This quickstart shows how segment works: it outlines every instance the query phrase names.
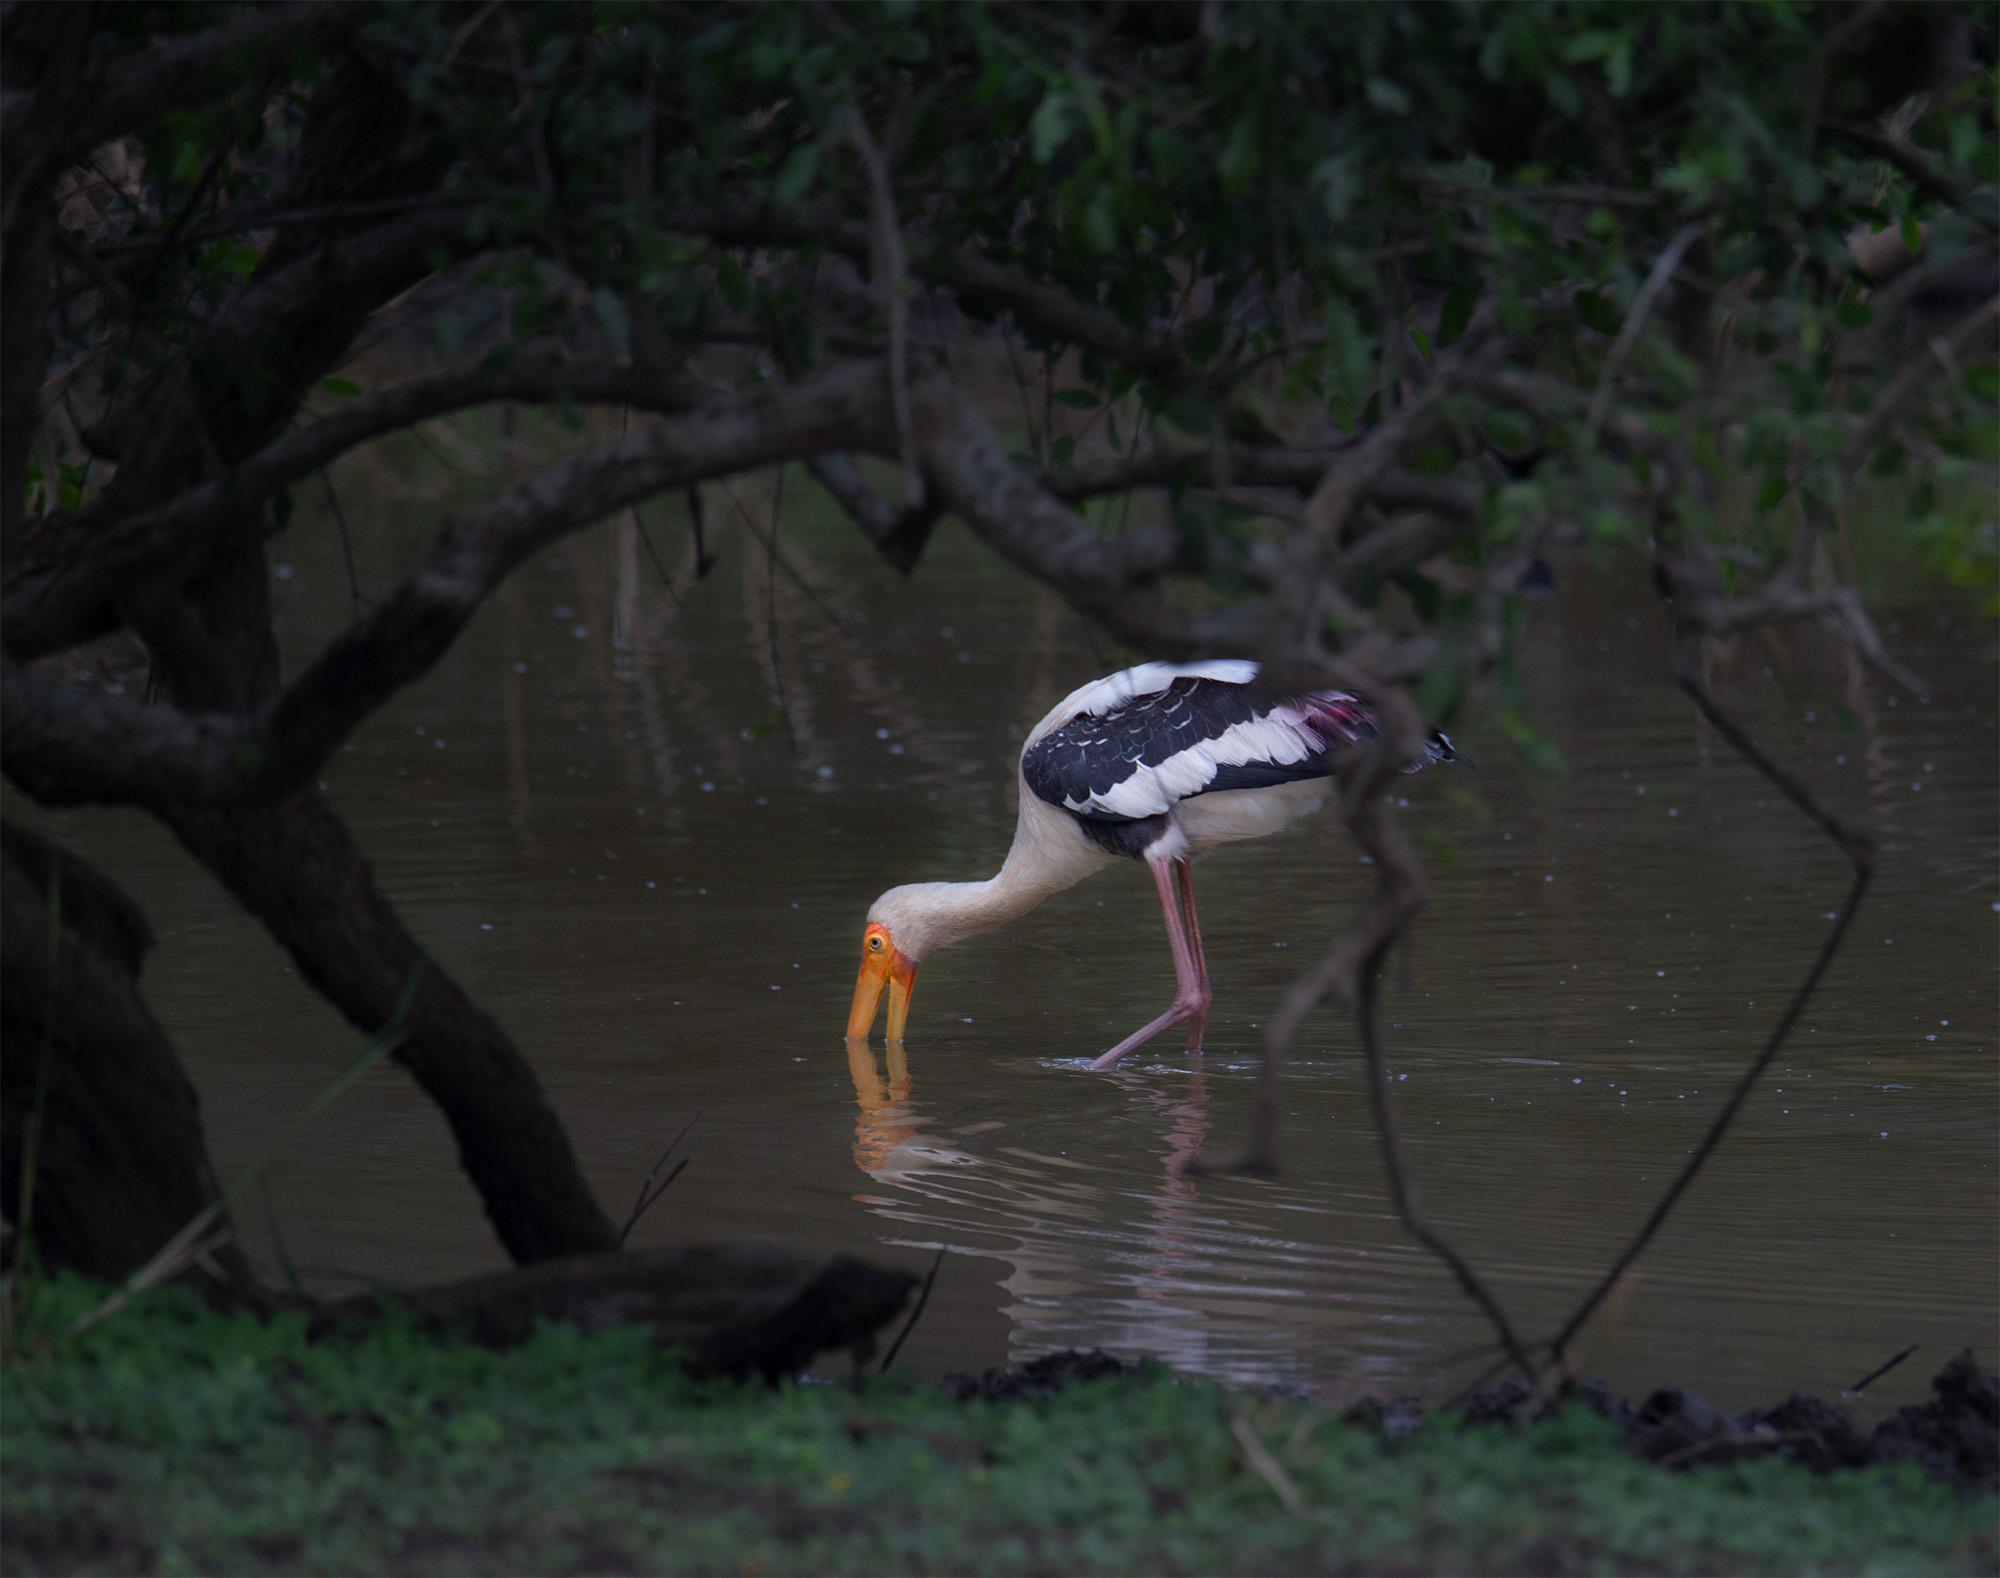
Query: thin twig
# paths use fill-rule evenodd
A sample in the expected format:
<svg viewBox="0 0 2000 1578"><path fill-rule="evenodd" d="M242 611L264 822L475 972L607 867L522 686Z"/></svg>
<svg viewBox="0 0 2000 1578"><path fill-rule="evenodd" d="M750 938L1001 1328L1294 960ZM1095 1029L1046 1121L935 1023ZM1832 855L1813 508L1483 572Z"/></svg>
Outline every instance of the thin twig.
<svg viewBox="0 0 2000 1578"><path fill-rule="evenodd" d="M1606 416L1620 370L1643 329L1658 298L1670 280L1687 250L1705 229L1699 222L1683 225L1660 254L1634 300L1619 333L1606 356L1586 419L1583 451L1591 448Z"/></svg>
<svg viewBox="0 0 2000 1578"><path fill-rule="evenodd" d="M51 1074L57 1012L57 970L61 939L61 853L51 845L48 872L46 953L45 966L46 994L44 1028L39 1054L33 1095L22 1152L22 1167L15 1239L14 1287L17 1292L25 1288L28 1275L40 1267L32 1236L33 1212L39 1168L40 1141Z"/></svg>
<svg viewBox="0 0 2000 1578"><path fill-rule="evenodd" d="M1462 1290L1483 1311L1509 1355L1525 1374L1532 1377L1536 1369L1494 1295L1456 1250L1430 1227L1421 1214L1401 1134L1398 1114L1380 1053L1375 1006L1381 967L1390 943L1386 940L1363 966L1356 1014L1372 1108L1390 1184L1392 1202L1406 1229L1452 1270Z"/></svg>
<svg viewBox="0 0 2000 1578"><path fill-rule="evenodd" d="M673 585L671 576L651 540L635 503L631 508L631 516L640 541L661 578L663 586L677 607L685 607L684 600Z"/></svg>
<svg viewBox="0 0 2000 1578"><path fill-rule="evenodd" d="M687 1159L683 1159L656 1189L652 1188L653 1182L679 1145L702 1115L698 1110L669 1143L642 1182L633 1207L618 1235L617 1244L622 1249L630 1233L643 1215L667 1189L687 1164Z"/></svg>
<svg viewBox="0 0 2000 1578"><path fill-rule="evenodd" d="M1818 988L1855 915L1872 877L1875 844L1866 834L1849 827L1824 806L1798 778L1778 765L1717 703L1699 677L1699 632L1683 622L1676 636L1675 678L1707 721L1766 778L1827 833L1853 865L1854 877L1849 894L1805 979L1773 1029L1762 1051L1745 1072L1702 1140L1632 1240L1548 1345L1552 1361L1560 1363L1568 1346L1628 1268L1643 1253L1723 1139L1766 1069L1772 1063Z"/></svg>
<svg viewBox="0 0 2000 1578"><path fill-rule="evenodd" d="M358 575L347 522L332 485L329 472L323 471L321 475L327 505L335 519L340 539L355 617L358 621L363 612L365 602L358 583Z"/></svg>
<svg viewBox="0 0 2000 1578"><path fill-rule="evenodd" d="M742 518L747 529L760 546L765 547L773 560L787 575L814 606L842 636L853 639L843 624L803 579L784 556L777 552L775 543L765 539L757 528L753 518L726 482L719 484Z"/></svg>
<svg viewBox="0 0 2000 1578"><path fill-rule="evenodd" d="M885 296L889 333L889 366L893 409L904 476L904 504L908 509L922 505L926 493L917 460L909 382L909 330L907 261L886 161L873 140L857 101L849 104L851 134L868 182L870 205L870 253L875 283Z"/></svg>
<svg viewBox="0 0 2000 1578"><path fill-rule="evenodd" d="M910 1315L881 1362L880 1373L887 1372L923 1313L942 1264L946 1252L944 1248L939 1248Z"/></svg>
<svg viewBox="0 0 2000 1578"><path fill-rule="evenodd" d="M708 553L705 541L705 514L704 497L699 483L688 487L686 495L696 559L695 572L697 581L704 579L718 561Z"/></svg>
<svg viewBox="0 0 2000 1578"><path fill-rule="evenodd" d="M1854 1399L1868 1386L1897 1367L1918 1350L1920 1343L1912 1342L1887 1360L1847 1387L1842 1389L1841 1396Z"/></svg>
<svg viewBox="0 0 2000 1578"><path fill-rule="evenodd" d="M426 972L426 962L421 957L412 968L390 1019L364 1043L350 1063L245 1168L219 1198L209 1203L116 1290L69 1325L71 1336L81 1335L144 1291L179 1274L205 1254L227 1243L234 1234L227 1217L233 1203L314 1117L385 1056L402 1045L408 1036L407 1017Z"/></svg>
<svg viewBox="0 0 2000 1578"><path fill-rule="evenodd" d="M1263 1441L1246 1415L1240 1412L1231 1414L1231 1429L1250 1465L1276 1493L1287 1511L1296 1516L1304 1511L1304 1500L1296 1485Z"/></svg>

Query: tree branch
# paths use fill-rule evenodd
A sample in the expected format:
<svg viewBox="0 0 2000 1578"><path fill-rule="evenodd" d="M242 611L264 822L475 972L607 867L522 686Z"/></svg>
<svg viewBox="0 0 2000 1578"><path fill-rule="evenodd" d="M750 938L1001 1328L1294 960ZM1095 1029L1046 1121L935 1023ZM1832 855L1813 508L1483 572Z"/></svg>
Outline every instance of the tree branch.
<svg viewBox="0 0 2000 1578"><path fill-rule="evenodd" d="M1083 300L1058 286L1041 283L1020 266L992 259L970 244L954 248L912 240L906 233L903 241L914 269L933 284L945 285L996 313L1008 312L1052 336L1096 351L1132 368L1170 391L1206 387L1216 379L1190 364L1177 337L1164 333L1135 331L1116 313ZM780 212L757 202L732 208L680 208L662 216L662 227L729 245L826 246L858 262L870 256L870 228L825 209Z"/></svg>
<svg viewBox="0 0 2000 1578"><path fill-rule="evenodd" d="M833 452L808 459L808 470L836 499L893 567L906 576L912 571L945 507L928 489L922 504L900 509L871 486L852 457L844 452Z"/></svg>
<svg viewBox="0 0 2000 1578"><path fill-rule="evenodd" d="M367 18L361 7L333 0L323 3L257 7L235 21L112 59L95 82L86 81L67 112L37 134L33 128L41 107L37 95L26 94L6 108L0 136L12 148L3 227L11 234L20 195L43 172L62 168L107 141L144 124L203 89L210 73L233 58L275 59L299 37L311 34L330 44L358 29Z"/></svg>
<svg viewBox="0 0 2000 1578"><path fill-rule="evenodd" d="M1549 1343L1550 1359L1560 1366L1571 1343L1629 1267L1643 1253L1727 1133L1758 1082L1784 1044L1817 989L1840 946L1870 882L1876 849L1872 837L1844 823L1819 801L1799 778L1779 766L1715 700L1700 678L1700 632L1692 623L1677 618L1674 672L1677 681L1711 725L1789 800L1822 828L1853 866L1854 875L1849 894L1805 979L1773 1029L1765 1045L1736 1086L1701 1141L1637 1233Z"/></svg>
<svg viewBox="0 0 2000 1578"><path fill-rule="evenodd" d="M1867 412L1854 421L1843 454L1843 467L1850 475L1863 464L1896 417L1943 368L1942 359L1930 343L1903 365L1878 394ZM1995 328L2000 325L2000 296L1995 296L1935 340L1961 361L1980 351L1991 351Z"/></svg>
<svg viewBox="0 0 2000 1578"><path fill-rule="evenodd" d="M304 783L363 717L432 667L487 596L517 563L548 543L659 491L853 444L888 449L895 442L881 421L887 393L880 363L849 366L791 387L763 387L692 413L639 427L481 502L445 526L422 566L251 719L181 712L69 686L31 669L12 665L0 683L0 766L43 803L235 805L268 801Z"/></svg>
<svg viewBox="0 0 2000 1578"><path fill-rule="evenodd" d="M581 403L617 405L655 411L684 411L716 397L714 388L689 377L660 376L643 369L528 358L496 372L450 370L361 396L333 413L273 442L233 474L190 488L160 507L120 517L109 493L74 514L50 514L36 523L1 601L8 654L24 662L74 640L75 622L112 596L121 582L204 551L230 520L370 439L473 405L502 401L543 403L569 397Z"/></svg>

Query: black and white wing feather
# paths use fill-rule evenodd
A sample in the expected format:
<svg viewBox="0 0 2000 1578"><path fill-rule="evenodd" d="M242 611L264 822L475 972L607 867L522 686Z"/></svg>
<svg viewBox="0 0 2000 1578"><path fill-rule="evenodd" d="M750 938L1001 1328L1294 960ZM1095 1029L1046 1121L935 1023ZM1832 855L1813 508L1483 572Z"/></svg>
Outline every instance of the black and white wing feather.
<svg viewBox="0 0 2000 1578"><path fill-rule="evenodd" d="M1020 760L1024 782L1039 799L1091 821L1133 821L1158 816L1190 796L1225 790L1257 788L1327 775L1329 752L1372 734L1372 720L1359 698L1327 691L1272 704L1257 701L1249 688L1258 666L1245 660L1182 665L1149 664L1111 676L1073 694L1037 727Z"/></svg>

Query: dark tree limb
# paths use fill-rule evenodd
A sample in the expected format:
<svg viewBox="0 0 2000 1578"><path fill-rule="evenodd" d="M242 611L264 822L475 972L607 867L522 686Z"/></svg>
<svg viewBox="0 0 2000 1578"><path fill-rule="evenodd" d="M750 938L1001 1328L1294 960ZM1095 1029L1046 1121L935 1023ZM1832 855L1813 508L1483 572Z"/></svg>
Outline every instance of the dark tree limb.
<svg viewBox="0 0 2000 1578"><path fill-rule="evenodd" d="M1382 965L1388 951L1387 943L1364 963L1355 1013L1362 1046L1364 1070L1369 1085L1371 1110L1383 1151L1392 1202L1406 1230L1450 1268L1461 1289L1492 1325L1505 1352L1526 1375L1535 1373L1526 1349L1494 1294L1466 1260L1424 1218L1403 1140L1397 1106L1380 1053L1376 998Z"/></svg>
<svg viewBox="0 0 2000 1578"><path fill-rule="evenodd" d="M1844 469L1851 475L1865 462L1898 414L1946 367L1938 345L1960 360L1992 351L1996 327L2000 327L2000 297L1994 297L1912 356L1880 391L1867 412L1853 421L1843 456Z"/></svg>
<svg viewBox="0 0 2000 1578"><path fill-rule="evenodd" d="M924 470L947 505L1004 558L1058 590L1087 617L1095 618L1118 638L1142 650L1175 657L1198 655L1201 641L1189 619L1166 601L1157 578L1180 558L1180 544L1171 530L1146 528L1107 538L1014 465L1000 439L967 394L940 378L921 379L914 393Z"/></svg>
<svg viewBox="0 0 2000 1578"><path fill-rule="evenodd" d="M944 505L927 491L922 504L898 507L871 486L852 457L844 452L831 452L808 459L808 470L836 499L890 564L905 576L912 572L944 510Z"/></svg>
<svg viewBox="0 0 2000 1578"><path fill-rule="evenodd" d="M1888 136L1878 129L1845 120L1824 123L1827 134L1852 144L1868 155L1893 166L1921 190L1959 211L1990 232L1995 228L1991 212L1979 212L1974 197L1934 167L1920 150Z"/></svg>
<svg viewBox="0 0 2000 1578"><path fill-rule="evenodd" d="M1342 787L1344 818L1357 843L1368 852L1377 872L1376 892L1340 933L1319 962L1292 982L1267 1030L1265 1057L1254 1094L1249 1148L1242 1160L1219 1167L1197 1162L1189 1170L1245 1172L1267 1176L1277 1172L1283 1071L1290 1047L1307 1015L1330 997L1353 1012L1363 1057L1364 1074L1393 1206L1406 1230L1450 1269L1461 1288L1491 1323L1502 1347L1529 1374L1533 1370L1525 1348L1496 1297L1460 1253L1426 1221L1404 1143L1396 1103L1381 1061L1375 997L1382 962L1428 901L1422 869L1396 829L1388 786L1401 763L1420 760L1425 729L1411 697L1403 685L1376 681L1363 689L1378 708L1378 739L1348 772ZM1385 639L1376 632L1349 660L1384 662Z"/></svg>
<svg viewBox="0 0 2000 1578"><path fill-rule="evenodd" d="M40 552L11 578L4 596L8 652L26 659L67 643L67 610L90 607L111 595L118 582L205 548L213 533L284 488L372 439L475 405L504 401L545 403L561 399L655 411L684 411L716 398L715 389L686 376L655 376L635 367L566 363L531 355L498 372L463 370L431 375L369 393L269 444L229 476L188 488L157 508L121 515L106 495L72 515L51 515L39 523Z"/></svg>
<svg viewBox="0 0 2000 1578"><path fill-rule="evenodd" d="M1738 1082L1697 1147L1636 1234L1548 1344L1551 1363L1562 1365L1568 1348L1623 1275L1653 1241L1674 1208L1705 1167L1817 991L1852 922L1870 882L1876 850L1874 839L1842 821L1796 776L1777 764L1717 702L1700 678L1701 628L1684 619L1677 620L1674 677L1707 721L1772 784L1826 833L1854 868L1849 894L1808 972L1755 1059Z"/></svg>
<svg viewBox="0 0 2000 1578"><path fill-rule="evenodd" d="M720 1245L569 1257L401 1294L399 1299L433 1329L469 1328L479 1341L504 1348L528 1339L543 1320L569 1321L587 1331L632 1322L650 1326L655 1341L689 1349L696 1375L761 1376L774 1382L797 1374L820 1352L842 1348L864 1353L907 1299L918 1278L841 1255L824 1258L768 1246ZM316 1330L381 1319L381 1301L370 1293L323 1307Z"/></svg>
<svg viewBox="0 0 2000 1578"><path fill-rule="evenodd" d="M906 231L903 240L912 270L934 285L946 286L995 314L1011 312L1017 320L1048 335L1094 350L1139 372L1169 391L1196 388L1228 380L1228 370L1203 370L1191 364L1177 336L1158 331L1135 331L1113 311L1083 300L1061 287L1042 283L1019 266L992 259L970 244L952 248ZM775 210L758 202L711 208L682 208L662 216L663 227L726 245L825 246L859 263L869 260L872 228L825 207L808 213Z"/></svg>
<svg viewBox="0 0 2000 1578"><path fill-rule="evenodd" d="M113 58L87 81L74 108L53 116L39 93L22 95L7 107L0 135L13 149L7 189L7 227L11 229L21 187L43 173L64 168L103 143L146 124L170 108L198 96L210 74L225 62L250 58L278 59L299 38L311 35L328 44L362 25L366 14L357 6L335 1L255 8L236 20Z"/></svg>
<svg viewBox="0 0 2000 1578"><path fill-rule="evenodd" d="M1215 457L1211 449L1149 452L1116 461L1040 474L1038 480L1053 496L1071 503L1142 487L1203 487L1215 472ZM1235 483L1255 487L1283 487L1309 494L1348 449L1311 449L1231 447L1228 467ZM1484 504L1480 487L1454 478L1429 478L1392 470L1377 478L1367 495L1387 509L1417 508L1476 518Z"/></svg>
<svg viewBox="0 0 2000 1578"><path fill-rule="evenodd" d="M165 808L267 802L305 783L358 722L401 688L428 672L488 595L521 559L560 537L666 489L859 442L893 446L880 365L862 363L786 388L763 387L689 414L640 426L477 504L444 527L426 561L286 688L244 719L229 713L189 713L73 687L28 668L11 667L0 682L0 764L43 803L131 803Z"/></svg>
<svg viewBox="0 0 2000 1578"><path fill-rule="evenodd" d="M285 947L307 981L364 1033L375 1034L390 1022L414 969L423 962L422 982L404 1020L407 1036L393 1054L441 1109L458 1142L461 1163L506 1250L519 1262L616 1248L616 1231L583 1180L568 1137L531 1067L504 1032L415 942L378 886L346 826L315 791L306 790L278 803L223 813L170 805L161 812L185 845Z"/></svg>
<svg viewBox="0 0 2000 1578"><path fill-rule="evenodd" d="M24 512L29 452L42 415L42 388L48 369L51 284L52 196L60 162L22 158L19 136L11 125L7 137L10 170L4 247L0 247L0 317L7 326L6 345L0 359L0 536L11 558L16 530ZM25 120L71 118L80 104L76 83L89 37L90 8L80 5L51 9L43 15L50 26L39 91L22 97Z"/></svg>
<svg viewBox="0 0 2000 1578"><path fill-rule="evenodd" d="M194 1091L171 1043L144 1000L136 980L153 939L142 915L122 891L79 858L13 823L0 822L0 1212L20 1224L24 1134L37 1073L51 973L55 988L54 1031L35 1174L33 1234L44 1268L70 1267L99 1279L121 1279L146 1261L217 1194ZM49 888L59 870L58 957L48 955ZM218 1263L248 1287L247 1269L232 1251Z"/></svg>

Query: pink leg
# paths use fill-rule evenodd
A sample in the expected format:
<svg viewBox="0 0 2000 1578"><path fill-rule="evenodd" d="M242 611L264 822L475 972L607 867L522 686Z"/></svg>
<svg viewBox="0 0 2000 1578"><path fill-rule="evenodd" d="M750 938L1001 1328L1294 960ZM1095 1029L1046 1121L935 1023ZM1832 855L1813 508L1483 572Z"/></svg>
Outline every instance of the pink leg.
<svg viewBox="0 0 2000 1578"><path fill-rule="evenodd" d="M1176 885L1195 969L1200 1003L1200 1010L1190 1017L1189 1052L1199 1054L1208 1010L1212 1000L1212 990L1207 970L1192 886L1191 862L1184 859L1173 862Z"/></svg>
<svg viewBox="0 0 2000 1578"><path fill-rule="evenodd" d="M1190 1050L1198 1050L1200 1033L1210 1001L1198 944L1191 940L1183 916L1176 874L1170 871L1168 862L1149 862L1162 905L1177 981L1177 992L1170 1009L1092 1062L1093 1070L1113 1067L1125 1054L1175 1024L1189 1020L1194 1021ZM1188 887L1188 908L1192 909L1191 882Z"/></svg>

